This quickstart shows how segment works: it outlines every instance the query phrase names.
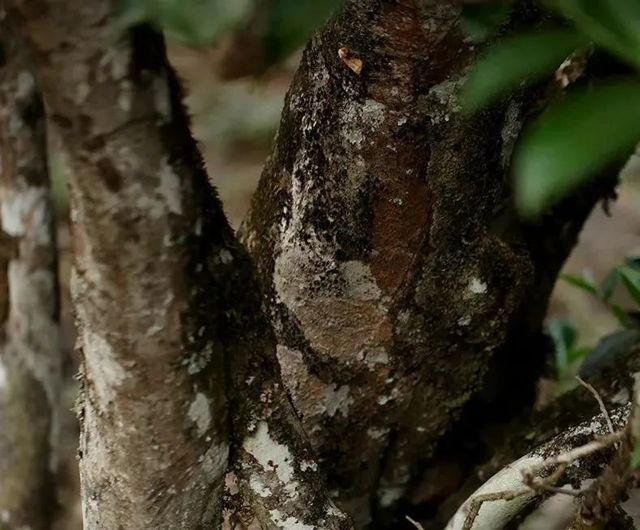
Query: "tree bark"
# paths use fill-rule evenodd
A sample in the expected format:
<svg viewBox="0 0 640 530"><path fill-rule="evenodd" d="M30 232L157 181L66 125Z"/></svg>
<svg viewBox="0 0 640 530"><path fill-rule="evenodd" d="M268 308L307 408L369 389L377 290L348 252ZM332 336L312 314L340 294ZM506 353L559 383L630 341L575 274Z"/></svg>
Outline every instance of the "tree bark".
<svg viewBox="0 0 640 530"><path fill-rule="evenodd" d="M112 2L51 1L23 3L17 16L32 47L50 117L60 137L70 165L71 226L75 260L72 275L72 292L83 359L82 368L80 465L85 529L176 529L215 528L220 524L223 487L229 448L222 346L217 328L208 324L219 309L207 287L217 281L207 265L207 258L228 252L218 229L221 214L189 132L174 75L166 62L162 40L151 31L140 30L118 38L111 23L114 10Z"/></svg>
<svg viewBox="0 0 640 530"><path fill-rule="evenodd" d="M3 32L0 66L0 211L2 230L0 238L0 527L9 530L25 529L42 530L50 528L56 503L53 477L56 467L60 407L59 400L62 381L62 356L59 342L57 269L53 210L49 192L44 110L36 82L26 62L23 50Z"/></svg>
<svg viewBox="0 0 640 530"><path fill-rule="evenodd" d="M230 523L256 517L262 528L351 528L351 523L328 498L312 451L279 379L274 340L250 260L237 241L209 184L181 102L180 88L166 59L162 38L144 26L115 41L110 23L114 5L109 2L68 2L53 0L18 7L11 12L31 41L42 78L46 102L71 164L71 213L75 255L74 296L84 358L81 459L85 529L218 528L220 515L223 475L227 465L227 437L231 435L231 472L228 477ZM227 396L233 413L225 414Z"/></svg>
<svg viewBox="0 0 640 530"><path fill-rule="evenodd" d="M489 404L501 399L502 416L531 402L545 352L541 324L553 283L589 212L602 193L602 186L583 195L534 226L524 226L512 210L509 177L510 155L523 123L539 105L532 91L519 92L497 107L471 118L461 115L456 98L478 51L466 40L460 25L460 6L447 2L352 0L309 44L286 100L280 130L240 235L256 262L276 331L278 356L286 385L322 465L328 466L330 488L335 489L339 502L363 527L373 516L380 525L385 511L403 499L471 401L485 400L482 417L468 418L474 426L490 421ZM538 16L525 3L510 25ZM452 451L461 443L449 437Z"/></svg>
<svg viewBox="0 0 640 530"><path fill-rule="evenodd" d="M596 186L535 226L522 225L510 205L509 163L522 123L539 104L535 91L523 91L472 119L461 115L455 98L478 51L464 39L457 3L402 0L353 0L311 41L287 98L279 135L241 234L258 269L258 287L251 259L235 239L207 179L180 98L180 88L166 59L162 38L144 26L120 36L113 34L114 2L35 0L9 3L12 15L31 43L48 109L69 157L75 266L73 285L83 358L81 470L86 529L217 528L221 520L223 478L229 461L227 522L271 528L349 528L351 524L329 499L320 473L329 473L329 486L358 525L393 523L395 506L417 485L421 473L441 456L446 435L457 431L471 404L485 404L486 414L464 423L475 427L528 404L545 354L538 336L552 282L602 188ZM456 439L444 450L459 450L464 445ZM263 311L262 288L267 299L268 318Z"/></svg>

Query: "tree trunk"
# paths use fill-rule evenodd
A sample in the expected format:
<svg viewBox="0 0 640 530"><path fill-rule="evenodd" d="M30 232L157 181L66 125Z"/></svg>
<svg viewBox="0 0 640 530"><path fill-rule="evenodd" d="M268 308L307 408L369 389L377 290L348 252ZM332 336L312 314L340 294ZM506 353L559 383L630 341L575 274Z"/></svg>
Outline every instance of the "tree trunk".
<svg viewBox="0 0 640 530"><path fill-rule="evenodd" d="M257 517L262 528L350 528L350 522L327 497L318 467L279 377L274 340L249 258L235 239L207 179L180 100L182 94L166 58L162 38L144 26L114 41L111 3L54 0L15 7L11 18L20 22L37 58L46 104L70 162L71 217L75 256L73 290L83 355L81 472L85 529L219 528L222 485L227 464L228 436L232 434L229 517L242 522ZM233 408L230 415L225 412L228 400Z"/></svg>
<svg viewBox="0 0 640 530"><path fill-rule="evenodd" d="M221 519L223 482L229 463L226 523L270 529L350 529L351 523L329 498L321 474L327 472L331 491L359 526L396 524L398 502L408 502L421 487L421 476L435 485L430 497L440 499L460 484L470 463L461 450L477 428L529 404L544 356L539 333L550 290L588 212L606 187L595 186L533 226L521 224L510 205L510 155L524 120L541 105L537 90L525 90L472 119L461 115L455 98L478 51L464 39L458 5L410 0L353 0L311 41L287 98L279 134L241 234L251 257L235 239L207 179L182 105L180 88L166 58L162 38L145 26L117 36L112 23L115 1L37 0L9 3L9 16L24 32L36 59L46 104L70 162L71 213L75 260L73 287L83 358L81 469L84 520L87 530L218 528ZM442 483L429 477L453 456L453 478ZM524 5L511 24L536 15Z"/></svg>
<svg viewBox="0 0 640 530"><path fill-rule="evenodd" d="M208 325L219 309L208 287L215 282L207 266L208 256L224 254L226 246L218 231L220 213L188 131L172 70L167 66L162 40L152 32L141 30L114 40L111 2L32 2L22 11L25 33L33 46L47 107L70 164L71 225L75 259L71 286L83 358L82 371L80 466L85 530L214 528L220 523L223 486L229 448L223 358L218 329Z"/></svg>
<svg viewBox="0 0 640 530"><path fill-rule="evenodd" d="M58 339L58 291L53 211L49 190L44 111L35 79L25 61L23 50L3 33L2 56L8 61L0 66L0 215L2 230L0 243L0 527L9 530L25 529L42 530L50 528L55 506L55 495L53 481L58 453L59 404L62 370L62 357Z"/></svg>
<svg viewBox="0 0 640 530"><path fill-rule="evenodd" d="M534 226L523 226L512 209L509 179L510 155L523 122L538 105L533 91L522 91L498 107L471 118L461 115L456 98L478 51L466 40L460 25L460 7L446 2L433 5L416 1L352 0L309 44L288 95L277 139L240 233L257 265L277 335L277 350L285 384L341 505L363 526L374 518L381 525L385 511L407 497L444 438L473 400L502 398L502 414L530 403L546 351L540 338L541 323L555 279L602 187L588 192ZM538 16L524 5L510 25ZM466 417L476 427L492 420L486 404L480 418ZM447 437L453 455L464 440Z"/></svg>

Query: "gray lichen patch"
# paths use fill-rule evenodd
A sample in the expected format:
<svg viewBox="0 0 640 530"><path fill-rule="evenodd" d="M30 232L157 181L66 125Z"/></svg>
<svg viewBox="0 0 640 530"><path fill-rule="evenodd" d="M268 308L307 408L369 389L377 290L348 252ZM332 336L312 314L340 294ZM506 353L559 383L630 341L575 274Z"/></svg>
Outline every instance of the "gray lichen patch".
<svg viewBox="0 0 640 530"><path fill-rule="evenodd" d="M200 436L204 435L208 430L211 424L210 400L202 393L197 393L194 399L191 403L188 410L188 417L196 426Z"/></svg>
<svg viewBox="0 0 640 530"><path fill-rule="evenodd" d="M127 376L127 372L121 361L111 345L106 339L90 329L85 328L82 332L81 337L83 351L85 352L85 361L87 365L87 371L92 381L103 408L109 407L116 397L118 391L118 387L123 383Z"/></svg>
<svg viewBox="0 0 640 530"><path fill-rule="evenodd" d="M264 470L275 473L283 487L290 497L295 498L297 494L298 481L295 479L294 460L290 450L286 445L280 443L271 436L269 432L269 428L266 422L260 422L252 436L246 438L243 444L243 449L253 457Z"/></svg>

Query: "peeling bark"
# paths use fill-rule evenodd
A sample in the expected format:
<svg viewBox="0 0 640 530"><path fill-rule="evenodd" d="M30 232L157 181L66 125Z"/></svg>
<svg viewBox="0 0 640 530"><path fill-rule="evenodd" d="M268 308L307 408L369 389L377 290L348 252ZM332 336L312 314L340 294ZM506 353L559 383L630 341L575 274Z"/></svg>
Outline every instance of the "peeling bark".
<svg viewBox="0 0 640 530"><path fill-rule="evenodd" d="M600 188L575 202L573 208L552 214L537 226L523 227L510 206L509 165L511 152L523 122L538 104L529 92L513 95L504 105L471 118L461 116L455 99L477 52L465 39L459 23L460 8L452 3L371 0L351 2L307 45L300 68L288 94L277 140L240 233L257 265L275 328L283 379L340 503L362 525L381 515L403 497L473 399L509 395L514 409L529 401L544 358L540 328L551 287L592 206L602 194ZM359 73L344 62L344 54L363 63Z"/></svg>
<svg viewBox="0 0 640 530"><path fill-rule="evenodd" d="M0 215L2 230L0 242L0 527L7 530L25 529L42 530L50 528L56 503L53 478L58 454L59 402L62 373L62 355L59 343L57 268L53 209L49 193L44 110L36 82L18 45L5 35L2 42L8 63L0 65Z"/></svg>

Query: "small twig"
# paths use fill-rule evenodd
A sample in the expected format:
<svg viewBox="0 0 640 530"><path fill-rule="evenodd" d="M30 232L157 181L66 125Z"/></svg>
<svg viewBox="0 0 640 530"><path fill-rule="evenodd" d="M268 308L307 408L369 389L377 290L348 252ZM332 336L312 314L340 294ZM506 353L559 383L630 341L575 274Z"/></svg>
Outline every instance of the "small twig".
<svg viewBox="0 0 640 530"><path fill-rule="evenodd" d="M582 494L582 490L576 490L558 487L554 486L560 479L568 467L568 464L562 462L553 473L546 478L542 479L537 479L529 474L523 472L523 482L533 490L541 492L546 492L574 496L578 496Z"/></svg>
<svg viewBox="0 0 640 530"><path fill-rule="evenodd" d="M413 519L409 516L405 516L406 520L410 522L416 529L420 530L424 530L423 526L418 522Z"/></svg>
<svg viewBox="0 0 640 530"><path fill-rule="evenodd" d="M592 393L599 405L601 411L607 423L610 433L615 433L615 430L612 421L603 401L601 397L595 388L590 384L584 381L580 376L576 376L577 381L584 387Z"/></svg>

